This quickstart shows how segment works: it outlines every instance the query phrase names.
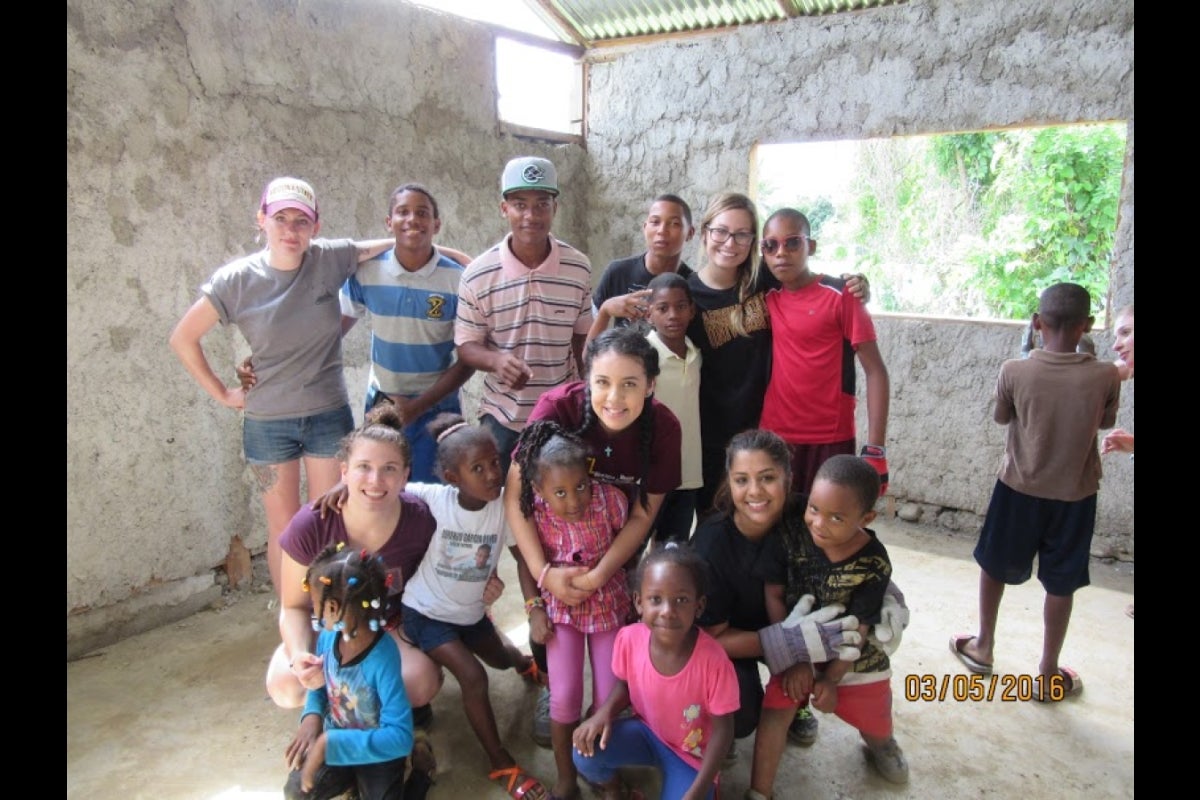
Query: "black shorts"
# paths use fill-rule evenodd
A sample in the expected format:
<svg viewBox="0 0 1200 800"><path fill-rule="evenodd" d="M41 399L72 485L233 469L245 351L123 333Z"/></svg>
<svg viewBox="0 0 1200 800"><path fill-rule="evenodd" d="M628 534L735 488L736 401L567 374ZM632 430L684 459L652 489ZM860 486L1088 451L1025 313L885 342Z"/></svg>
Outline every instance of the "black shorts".
<svg viewBox="0 0 1200 800"><path fill-rule="evenodd" d="M1035 555L1038 561L1038 578L1048 594L1067 596L1090 583L1089 568L1090 547L1093 537L1097 503L1096 494L1077 501L1064 501L1039 498L1021 493L997 480L974 554L975 560L989 576L1006 584L1022 584L1030 579Z"/></svg>

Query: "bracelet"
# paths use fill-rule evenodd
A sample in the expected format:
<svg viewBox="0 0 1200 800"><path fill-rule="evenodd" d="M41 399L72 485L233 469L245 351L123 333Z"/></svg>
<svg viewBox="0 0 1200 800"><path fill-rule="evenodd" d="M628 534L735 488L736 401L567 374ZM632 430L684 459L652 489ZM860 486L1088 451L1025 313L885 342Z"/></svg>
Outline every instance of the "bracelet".
<svg viewBox="0 0 1200 800"><path fill-rule="evenodd" d="M551 563L547 561L542 569L538 579L536 585L539 590L543 588L545 578L548 571L551 567Z"/></svg>
<svg viewBox="0 0 1200 800"><path fill-rule="evenodd" d="M528 617L534 608L545 608L544 600L540 597L534 597L527 599L524 603L525 611Z"/></svg>

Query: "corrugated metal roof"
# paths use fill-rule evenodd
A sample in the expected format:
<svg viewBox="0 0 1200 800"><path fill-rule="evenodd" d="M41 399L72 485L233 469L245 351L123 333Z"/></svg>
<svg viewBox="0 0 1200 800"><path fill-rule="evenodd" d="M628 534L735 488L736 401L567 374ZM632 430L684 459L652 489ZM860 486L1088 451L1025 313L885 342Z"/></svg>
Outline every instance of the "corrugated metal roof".
<svg viewBox="0 0 1200 800"><path fill-rule="evenodd" d="M640 37L693 32L780 20L801 16L815 16L901 4L908 0L527 0L531 7L542 12L548 23L564 31L575 43L587 47Z"/></svg>

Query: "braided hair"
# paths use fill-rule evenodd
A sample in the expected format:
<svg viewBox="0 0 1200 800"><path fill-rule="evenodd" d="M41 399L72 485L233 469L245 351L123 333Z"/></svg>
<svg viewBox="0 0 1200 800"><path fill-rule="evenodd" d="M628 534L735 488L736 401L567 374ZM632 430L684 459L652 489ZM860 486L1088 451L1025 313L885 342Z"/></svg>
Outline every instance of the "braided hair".
<svg viewBox="0 0 1200 800"><path fill-rule="evenodd" d="M630 328L614 327L603 332L589 342L585 352L585 374L590 377L593 360L602 355L611 352L640 362L645 370L648 381L653 381L660 374L659 353L642 334ZM641 470L637 483L639 490L639 502L645 510L649 511L648 498L643 486L650 469L650 461L654 440L654 412L651 399L647 398L641 413L635 423L639 425L639 451ZM590 381L586 381L582 421L575 433L581 437L598 423L593 407Z"/></svg>
<svg viewBox="0 0 1200 800"><path fill-rule="evenodd" d="M528 423L519 437L513 459L521 469L521 484L520 505L522 513L527 517L533 516L534 483L539 482L545 470L554 467L580 467L587 474L587 463L590 453L588 446L577 434L550 420L539 420Z"/></svg>
<svg viewBox="0 0 1200 800"><path fill-rule="evenodd" d="M319 613L312 614L313 629L320 632L325 611L330 608L338 616L333 629L340 632L346 641L356 637L363 623L374 633L385 628L385 604L391 577L381 556L371 555L366 549L356 550L347 548L343 542L329 545L321 551L309 566L302 587L307 592L319 591Z"/></svg>

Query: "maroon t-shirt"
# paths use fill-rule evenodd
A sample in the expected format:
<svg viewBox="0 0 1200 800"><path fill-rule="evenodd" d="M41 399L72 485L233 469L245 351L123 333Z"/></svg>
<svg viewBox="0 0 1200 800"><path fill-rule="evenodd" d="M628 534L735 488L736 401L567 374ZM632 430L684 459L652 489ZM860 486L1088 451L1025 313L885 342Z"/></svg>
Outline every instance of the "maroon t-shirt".
<svg viewBox="0 0 1200 800"><path fill-rule="evenodd" d="M639 482L648 494L665 494L679 487L681 480L681 429L678 419L670 409L652 397L648 402L653 415L653 438L650 448L648 469L643 483L641 447L642 427L640 419L622 431L610 435L597 420L582 437L591 449L593 461L589 470L595 479L620 486L628 495L631 505L637 500ZM542 394L530 415L529 421L552 420L573 431L581 427L586 398L586 383L577 381L558 386Z"/></svg>
<svg viewBox="0 0 1200 800"><path fill-rule="evenodd" d="M375 554L382 557L392 578L387 605L388 628L392 627L399 622L403 580L415 574L438 525L425 501L404 491L399 496L402 508L399 522L391 537ZM338 513L329 513L324 520L305 503L280 535L281 549L301 565L310 565L324 548L333 543L348 543L348 536L342 515Z"/></svg>

